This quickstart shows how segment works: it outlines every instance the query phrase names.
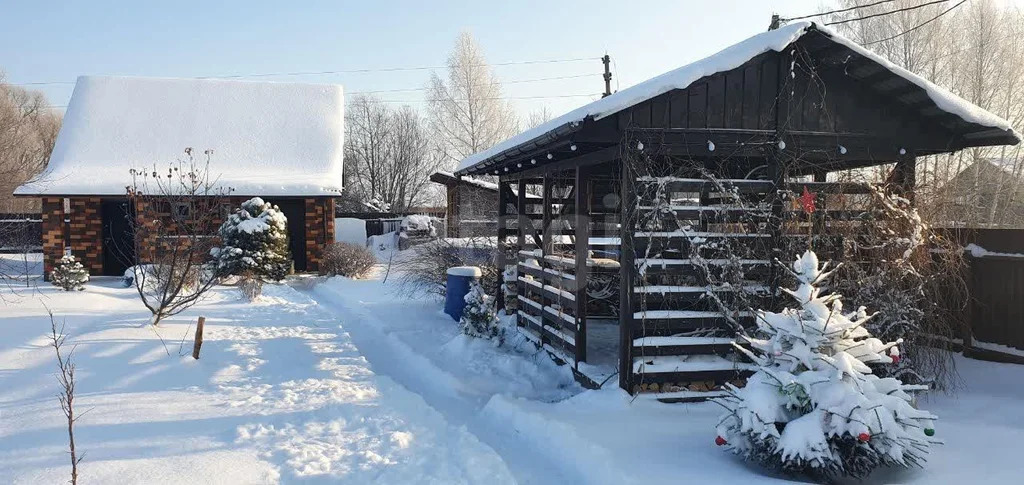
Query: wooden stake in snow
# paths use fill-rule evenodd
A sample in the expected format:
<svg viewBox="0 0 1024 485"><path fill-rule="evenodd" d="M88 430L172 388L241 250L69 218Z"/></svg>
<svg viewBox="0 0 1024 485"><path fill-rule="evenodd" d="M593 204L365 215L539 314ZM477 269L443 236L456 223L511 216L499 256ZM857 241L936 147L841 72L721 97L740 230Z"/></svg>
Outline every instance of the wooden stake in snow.
<svg viewBox="0 0 1024 485"><path fill-rule="evenodd" d="M205 321L205 317L200 316L198 320L194 341L193 355L194 359L199 359L201 347L203 342L203 332Z"/></svg>

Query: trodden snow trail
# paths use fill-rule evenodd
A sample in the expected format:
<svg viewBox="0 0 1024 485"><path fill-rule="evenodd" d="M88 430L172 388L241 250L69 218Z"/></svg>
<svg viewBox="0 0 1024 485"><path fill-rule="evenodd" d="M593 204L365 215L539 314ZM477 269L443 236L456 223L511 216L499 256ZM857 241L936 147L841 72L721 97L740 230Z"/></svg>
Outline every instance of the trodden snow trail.
<svg viewBox="0 0 1024 485"><path fill-rule="evenodd" d="M443 342L446 336L439 324L451 327L453 322L438 318L436 303L404 299L397 306L379 281L357 281L338 279L303 289L310 297L337 315L339 326L345 330L375 373L387 376L419 395L451 423L462 425L499 454L520 484L582 483L590 480L572 463L567 463L541 451L518 435L514 429L497 422L483 411L492 398L502 399L523 397L553 400L566 397L579 390L570 377L558 376L553 389L520 382L518 386L496 385L504 376L472 372L472 367L480 362L456 361L466 349L445 348L451 346L480 344L485 349L489 346L486 342L455 339L434 349L437 353L429 354L429 343L415 350L408 342L427 335L419 332L442 334L436 342ZM494 352L507 358L505 365L523 365L543 367L555 367L545 358L538 359L539 365L520 356ZM348 291L337 291L330 284L343 284ZM438 361L445 359L452 365L439 365ZM404 332L413 332L404 339L399 336ZM465 372L453 370L463 368Z"/></svg>

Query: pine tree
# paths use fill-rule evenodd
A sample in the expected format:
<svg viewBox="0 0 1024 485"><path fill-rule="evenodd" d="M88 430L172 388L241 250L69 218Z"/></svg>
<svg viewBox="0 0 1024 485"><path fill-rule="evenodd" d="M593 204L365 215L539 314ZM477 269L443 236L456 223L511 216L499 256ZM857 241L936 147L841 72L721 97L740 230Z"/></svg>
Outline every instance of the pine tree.
<svg viewBox="0 0 1024 485"><path fill-rule="evenodd" d="M793 472L803 472L821 480L843 475L863 477L880 465L921 466L932 442L934 414L913 408L911 392L923 390L925 386L907 385L894 378L881 378L872 374L867 364L899 362L898 341L887 343L871 336L863 325L870 318L863 307L844 315L840 294L823 295L817 286L831 274L812 251L807 251L793 263L792 272L800 284L795 291L785 289L800 305L799 309L788 308L781 312L758 312L758 336L747 338L752 350L739 348L760 367L742 389L728 386L729 396L716 400L729 411L720 419L716 444L729 446L734 453L766 466Z"/></svg>
<svg viewBox="0 0 1024 485"><path fill-rule="evenodd" d="M50 278L52 285L60 287L66 291L84 290L84 284L90 280L89 273L75 257L67 253L58 263L54 270L51 273Z"/></svg>
<svg viewBox="0 0 1024 485"><path fill-rule="evenodd" d="M261 281L280 281L290 272L292 262L288 244L287 219L277 206L266 202L255 196L241 205L221 226L218 232L222 246L211 250L211 254L214 258L218 275L224 276L235 275Z"/></svg>
<svg viewBox="0 0 1024 485"><path fill-rule="evenodd" d="M503 333L499 325L499 321L495 313L493 297L488 296L478 281L473 281L465 298L466 304L460 322L464 333L473 337L486 338L496 338L501 339Z"/></svg>

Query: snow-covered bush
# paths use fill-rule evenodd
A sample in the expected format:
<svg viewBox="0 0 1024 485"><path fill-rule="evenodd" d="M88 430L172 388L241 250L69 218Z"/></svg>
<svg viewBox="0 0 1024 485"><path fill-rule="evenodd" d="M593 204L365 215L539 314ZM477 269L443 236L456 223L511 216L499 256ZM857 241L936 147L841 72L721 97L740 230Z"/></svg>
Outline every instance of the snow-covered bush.
<svg viewBox="0 0 1024 485"><path fill-rule="evenodd" d="M831 283L831 289L844 295L847 301L855 305L868 305L879 313L866 324L867 329L878 338L889 341L903 339L901 346L902 358L897 365L875 366L875 373L884 376L892 376L909 383L933 383L937 386L949 386L955 375L950 352L940 348L941 343L960 337L966 325L966 308L968 300L966 277L967 266L957 242L944 238L923 222L911 201L877 186L872 186L865 212L860 223L852 226L831 225L828 232L842 236L845 243L843 253L845 262L836 273L837 279Z"/></svg>
<svg viewBox="0 0 1024 485"><path fill-rule="evenodd" d="M466 305L460 320L460 324L464 333L473 337L495 339L500 343L503 338L503 333L500 327L500 322L496 315L494 305L494 298L487 295L478 281L473 281L465 298Z"/></svg>
<svg viewBox="0 0 1024 485"><path fill-rule="evenodd" d="M743 389L728 385L729 395L718 400L728 411L720 420L716 444L728 446L736 454L766 466L792 472L802 472L826 480L839 476L863 477L881 465L921 466L933 441L935 415L913 407L912 392L923 390L924 386L904 384L896 378L882 378L872 374L868 365L899 362L898 341L886 343L872 336L863 325L870 319L863 306L854 312L844 313L840 294L822 295L819 286L831 273L825 271L827 264L819 266L816 254L808 250L792 264L792 273L800 283L796 291L785 289L801 306L797 309L788 308L779 313L758 311L758 334L747 338L752 350L737 347L760 367Z"/></svg>
<svg viewBox="0 0 1024 485"><path fill-rule="evenodd" d="M369 249L361 245L342 242L336 242L323 247L322 256L319 267L319 273L322 275L335 276L339 275L354 278L360 278L365 276L377 262L376 257Z"/></svg>
<svg viewBox="0 0 1024 485"><path fill-rule="evenodd" d="M53 285L61 288L67 291L80 290L84 290L85 283L89 281L90 277L88 272L78 260L72 255L66 254L58 263L50 275L50 280Z"/></svg>
<svg viewBox="0 0 1024 485"><path fill-rule="evenodd" d="M440 238L411 248L393 263L398 272L399 286L403 292L412 295L432 295L444 298L446 290L448 268L460 266L475 266L480 268L482 272L481 282L486 292L495 294L501 282L501 271L496 264L497 254L495 238L474 237L456 239Z"/></svg>
<svg viewBox="0 0 1024 485"><path fill-rule="evenodd" d="M287 219L277 206L267 203L257 196L242 204L220 227L218 231L222 246L211 249L218 275L235 275L263 281L280 281L290 272L292 263L288 245Z"/></svg>

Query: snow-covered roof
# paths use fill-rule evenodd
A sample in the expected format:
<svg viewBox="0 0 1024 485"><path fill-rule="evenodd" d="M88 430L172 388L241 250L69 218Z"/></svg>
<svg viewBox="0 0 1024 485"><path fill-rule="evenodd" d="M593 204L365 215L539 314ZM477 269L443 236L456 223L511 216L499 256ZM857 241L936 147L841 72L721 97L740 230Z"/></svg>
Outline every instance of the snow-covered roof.
<svg viewBox="0 0 1024 485"><path fill-rule="evenodd" d="M706 76L735 69L758 55L770 51L780 52L807 33L816 30L830 36L832 40L881 65L895 74L924 89L939 109L958 116L967 122L1005 130L1012 130L1009 122L973 104L917 75L898 66L844 37L827 27L810 21L787 24L780 28L758 34L705 58L655 77L578 108L466 158L457 166L456 173L460 173L494 156L532 141L550 132L567 125L576 125L588 118L598 120L675 89L684 89L694 82Z"/></svg>
<svg viewBox="0 0 1024 485"><path fill-rule="evenodd" d="M85 76L77 80L47 171L40 181L17 188L16 195L122 195L131 182L130 169L163 167L184 157L185 147L192 147L200 158L205 150L212 149L209 178L241 195L286 196L336 195L341 188L344 98L341 85L327 85L216 80Z"/></svg>

